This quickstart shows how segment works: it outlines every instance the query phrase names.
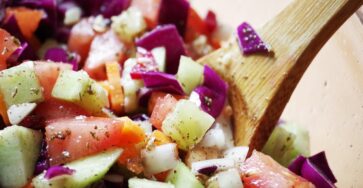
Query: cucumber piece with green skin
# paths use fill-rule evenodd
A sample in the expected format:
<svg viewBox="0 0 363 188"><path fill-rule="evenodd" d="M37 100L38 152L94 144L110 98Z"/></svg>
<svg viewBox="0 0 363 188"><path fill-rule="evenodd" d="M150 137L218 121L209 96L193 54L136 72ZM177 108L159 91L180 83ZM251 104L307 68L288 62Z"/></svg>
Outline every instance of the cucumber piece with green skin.
<svg viewBox="0 0 363 188"><path fill-rule="evenodd" d="M293 124L289 123L285 123L277 126L272 133L266 144L263 148L262 152L269 155L283 166L287 167L298 155L309 156L310 152L309 141L309 136L308 131L303 128Z"/></svg>
<svg viewBox="0 0 363 188"><path fill-rule="evenodd" d="M42 136L41 132L36 131L23 127L14 125L4 129L0 131L0 187L7 188L18 188L22 187L28 183L31 178L33 174L36 162L39 156L41 142Z"/></svg>
<svg viewBox="0 0 363 188"><path fill-rule="evenodd" d="M168 182L172 183L175 187L176 188L204 188L204 187L201 183L193 174L183 162L179 162L176 167L172 170L170 172L166 180Z"/></svg>
<svg viewBox="0 0 363 188"><path fill-rule="evenodd" d="M146 179L132 178L128 180L128 182L129 188L174 188L176 187L172 184L166 183L155 181L150 180Z"/></svg>
<svg viewBox="0 0 363 188"><path fill-rule="evenodd" d="M103 107L108 107L109 103L106 91L97 83L91 79L85 71L80 71L76 72L71 70L63 70L60 74L58 78L52 91L52 96L58 99L63 100L74 103L82 107L88 111L94 114L101 113Z"/></svg>
<svg viewBox="0 0 363 188"><path fill-rule="evenodd" d="M122 152L122 149L110 149L101 153L83 158L72 162L65 165L64 166L74 170L74 173L71 175L67 175L56 177L47 180L44 176L45 174L44 172L36 177L32 181L32 185L36 188L60 188L58 187L67 188L82 188L87 186L102 179L103 177L120 156Z"/></svg>
<svg viewBox="0 0 363 188"><path fill-rule="evenodd" d="M173 139L177 144L178 148L186 151L194 147L198 143L200 142L207 131L212 125L214 123L215 119L207 113L203 111L194 103L188 100L179 100L175 107L175 109L171 112L170 112L162 123L162 129L165 134Z"/></svg>
<svg viewBox="0 0 363 188"><path fill-rule="evenodd" d="M36 75L34 67L34 62L29 61L21 64L17 66L1 71L0 72L0 91L4 97L4 101L7 107L18 104L27 103L35 103L44 101L43 95L42 88Z"/></svg>
<svg viewBox="0 0 363 188"><path fill-rule="evenodd" d="M203 73L204 69L203 66L197 63L193 60L190 58L183 56L182 55L180 59L180 63L176 77L177 79L181 84L185 93L190 94L194 89L195 88L202 83L203 79Z"/></svg>

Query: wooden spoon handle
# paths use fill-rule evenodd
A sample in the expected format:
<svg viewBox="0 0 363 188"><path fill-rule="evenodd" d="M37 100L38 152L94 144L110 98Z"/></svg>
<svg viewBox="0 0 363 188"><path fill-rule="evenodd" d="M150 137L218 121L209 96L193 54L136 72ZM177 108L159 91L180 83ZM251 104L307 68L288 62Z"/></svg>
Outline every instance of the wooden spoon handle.
<svg viewBox="0 0 363 188"><path fill-rule="evenodd" d="M362 5L363 0L296 0L291 4L278 15L266 24L259 32L263 39L272 46L274 55L267 57L263 55L242 56L236 43L226 48L220 50L200 60L199 62L209 64L223 76L228 80L232 91L230 97L234 112L234 120L235 128L234 133L236 145L248 145L253 149L261 149L267 140L291 96L292 93L305 71L318 52L335 31ZM213 62L222 59L217 63Z"/></svg>

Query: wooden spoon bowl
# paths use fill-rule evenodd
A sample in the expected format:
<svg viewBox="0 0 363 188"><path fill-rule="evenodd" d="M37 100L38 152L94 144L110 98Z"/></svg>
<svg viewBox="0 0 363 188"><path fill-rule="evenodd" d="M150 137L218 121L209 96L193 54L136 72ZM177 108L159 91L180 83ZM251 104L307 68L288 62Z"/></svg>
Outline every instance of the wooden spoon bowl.
<svg viewBox="0 0 363 188"><path fill-rule="evenodd" d="M266 24L262 28L259 33L264 40L272 46L273 54L266 55L260 54L243 56L236 42L224 48L218 50L200 59L198 62L202 64L208 64L218 72L224 79L228 81L230 88L230 99L234 112L234 136L236 145L248 145L252 149L261 149L267 140L271 133L296 86L309 65L313 59L322 47L333 34L362 4L363 0L296 0L288 6L288 7Z"/></svg>

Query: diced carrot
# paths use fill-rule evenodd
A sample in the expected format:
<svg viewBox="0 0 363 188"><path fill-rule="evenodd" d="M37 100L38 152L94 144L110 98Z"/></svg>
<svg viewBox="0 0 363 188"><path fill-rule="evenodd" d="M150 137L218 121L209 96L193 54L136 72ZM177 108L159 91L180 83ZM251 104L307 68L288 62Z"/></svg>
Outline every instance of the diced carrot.
<svg viewBox="0 0 363 188"><path fill-rule="evenodd" d="M124 143L125 146L129 146L133 145L138 144L144 141L146 136L144 130L134 122L127 117L123 117L119 119L124 122L124 125L122 131L122 139L128 141Z"/></svg>
<svg viewBox="0 0 363 188"><path fill-rule="evenodd" d="M160 6L162 0L133 0L131 6L134 7L138 8L142 13L144 17L149 29L151 29L157 26L158 22L158 21Z"/></svg>
<svg viewBox="0 0 363 188"><path fill-rule="evenodd" d="M161 130L162 124L162 123L166 117L174 108L177 102L177 99L171 95L169 94L168 94L162 98L158 98L150 118L150 122L151 122L153 126L160 130Z"/></svg>
<svg viewBox="0 0 363 188"><path fill-rule="evenodd" d="M6 61L11 54L20 46L20 44L19 40L12 36L5 30L0 28L0 71L6 69L7 67Z"/></svg>
<svg viewBox="0 0 363 188"><path fill-rule="evenodd" d="M123 109L124 101L124 94L122 89L120 79L121 81L121 70L120 66L118 62L108 62L110 63L106 63L106 72L109 84L111 85L109 92L110 101L111 105L111 109L117 114L118 114L122 113Z"/></svg>
<svg viewBox="0 0 363 188"><path fill-rule="evenodd" d="M157 146L165 144L172 143L171 139L162 132L158 130L156 130L152 132L151 137L152 138L154 139L154 144Z"/></svg>
<svg viewBox="0 0 363 188"><path fill-rule="evenodd" d="M7 113L7 110L6 105L3 98L2 94L0 92L0 115L2 118L5 124L8 125L10 124L9 121Z"/></svg>
<svg viewBox="0 0 363 188"><path fill-rule="evenodd" d="M22 33L26 39L30 40L33 36L34 33L38 27L41 20L44 16L44 12L40 10L27 8L25 7L16 7L14 8L7 8L6 11L7 17L9 17L12 15L14 15L17 21L19 27Z"/></svg>
<svg viewBox="0 0 363 188"><path fill-rule="evenodd" d="M133 172L138 174L142 172L143 171L143 167L141 158L140 154L141 148L144 144L145 138L146 136L144 130L131 120L130 119L126 117L122 117L121 119L125 122L121 134L123 139L127 141L122 148L124 150L118 161L119 164L126 166L126 168Z"/></svg>

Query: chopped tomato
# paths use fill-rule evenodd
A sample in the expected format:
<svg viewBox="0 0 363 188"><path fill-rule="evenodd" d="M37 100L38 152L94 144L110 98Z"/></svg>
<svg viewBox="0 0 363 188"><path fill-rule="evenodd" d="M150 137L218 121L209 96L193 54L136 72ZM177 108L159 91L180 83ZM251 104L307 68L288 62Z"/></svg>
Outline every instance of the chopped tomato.
<svg viewBox="0 0 363 188"><path fill-rule="evenodd" d="M72 68L73 67L69 64L60 63L44 62L39 61L35 63L35 71L40 83L44 90L43 91L44 96L45 100L48 100L53 97L51 97L51 93L59 74L62 70L67 70L65 69L71 70Z"/></svg>
<svg viewBox="0 0 363 188"><path fill-rule="evenodd" d="M47 124L45 133L51 165L63 164L86 156L94 154L112 147L120 146L122 141L122 136L123 120L117 120L106 118L86 117L84 118L71 118L55 120Z"/></svg>
<svg viewBox="0 0 363 188"><path fill-rule="evenodd" d="M115 61L118 62L121 60L123 52L125 49L125 45L121 42L113 31L109 29L109 31L95 37L92 42L88 56L85 63L84 70L93 78L98 80L102 80L106 79L106 74L105 65L107 62L111 62Z"/></svg>
<svg viewBox="0 0 363 188"><path fill-rule="evenodd" d="M157 26L158 25L158 21L160 8L161 2L163 0L133 0L131 6L137 8L142 12L143 16L144 17L149 29L151 29Z"/></svg>
<svg viewBox="0 0 363 188"><path fill-rule="evenodd" d="M111 108L114 112L118 114L122 113L124 104L124 95L123 90L121 84L121 68L118 62L109 62L111 63L106 63L106 70L108 81L111 87L108 89L111 106Z"/></svg>
<svg viewBox="0 0 363 188"><path fill-rule="evenodd" d="M43 121L47 121L56 119L67 118L72 118L81 115L85 115L83 116L91 115L86 110L73 103L56 99L52 99L48 100L38 104L36 108L32 113L33 116L34 114L33 120L34 118L38 118ZM29 127L33 127L30 125L26 126ZM32 123L34 122L29 122Z"/></svg>
<svg viewBox="0 0 363 188"><path fill-rule="evenodd" d="M208 32L204 22L203 20L193 8L190 8L187 21L187 26L184 40L185 38L186 43L192 42L194 40L199 36L203 34L203 35L207 35Z"/></svg>
<svg viewBox="0 0 363 188"><path fill-rule="evenodd" d="M155 91L157 92L152 92L151 96L148 102L148 114L150 114L151 116L153 109L154 111L154 108L158 99L161 98L165 97L168 93L162 92L161 92ZM182 99L186 97L179 95L174 95L172 94L174 98L179 99L177 100Z"/></svg>
<svg viewBox="0 0 363 188"><path fill-rule="evenodd" d="M7 67L6 61L17 48L19 48L20 44L19 40L18 40L14 37L10 35L7 31L0 28L0 71L6 69Z"/></svg>
<svg viewBox="0 0 363 188"><path fill-rule="evenodd" d="M275 161L270 157L261 153L254 151L251 157L247 159L241 168L242 173L242 177L244 184L244 188L272 188L293 187L306 188L310 188L314 187L312 184L303 178L296 175L287 169L283 167Z"/></svg>
<svg viewBox="0 0 363 188"><path fill-rule="evenodd" d="M3 122L7 125L9 124L9 121L7 113L7 109L6 105L4 101L4 99L0 91L0 115L2 118Z"/></svg>
<svg viewBox="0 0 363 188"><path fill-rule="evenodd" d="M160 130L161 130L162 124L163 121L166 117L174 108L177 102L177 99L171 95L169 94L168 93L165 97L157 99L156 103L150 118L150 122L151 122L153 126Z"/></svg>
<svg viewBox="0 0 363 188"><path fill-rule="evenodd" d="M136 128L137 124L134 124L128 117L116 119L95 117L80 117L76 118L72 118L58 119L47 123L45 134L51 165L63 164L80 158L94 154L112 147L121 147L125 150L122 156L127 153L131 145L135 145L140 142L143 142L145 135L143 131Z"/></svg>
<svg viewBox="0 0 363 188"><path fill-rule="evenodd" d="M86 59L88 55L92 41L96 35L95 31L93 30L92 23L94 19L92 17L87 19L83 19L75 25L72 28L69 38L68 42L68 46L69 50L70 50L77 53L81 56L81 61L82 65L83 63Z"/></svg>
<svg viewBox="0 0 363 188"><path fill-rule="evenodd" d="M38 27L41 20L44 16L44 12L40 10L32 9L24 7L16 7L14 8L7 8L6 11L7 17L9 17L12 15L14 15L21 32L26 39L30 41L34 33Z"/></svg>

